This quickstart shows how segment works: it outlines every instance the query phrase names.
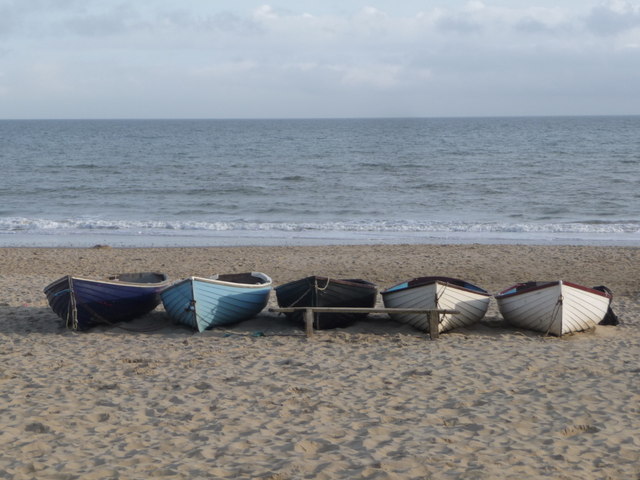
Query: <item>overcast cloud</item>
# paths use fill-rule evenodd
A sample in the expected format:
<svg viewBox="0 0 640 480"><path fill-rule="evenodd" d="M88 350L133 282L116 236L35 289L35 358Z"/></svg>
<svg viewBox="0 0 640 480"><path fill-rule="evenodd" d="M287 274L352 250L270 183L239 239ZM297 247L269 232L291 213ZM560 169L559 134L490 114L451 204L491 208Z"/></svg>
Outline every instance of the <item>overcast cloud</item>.
<svg viewBox="0 0 640 480"><path fill-rule="evenodd" d="M0 0L0 118L235 118L542 115L640 114L640 1L615 0L603 1L401 1L394 0L336 1L275 0L269 3L248 1L88 0Z"/></svg>

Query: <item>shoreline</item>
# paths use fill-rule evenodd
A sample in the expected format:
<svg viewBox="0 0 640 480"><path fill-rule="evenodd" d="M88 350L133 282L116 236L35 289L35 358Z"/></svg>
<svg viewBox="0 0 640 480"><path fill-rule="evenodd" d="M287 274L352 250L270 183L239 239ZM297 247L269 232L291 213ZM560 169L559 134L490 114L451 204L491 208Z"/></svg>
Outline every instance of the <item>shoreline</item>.
<svg viewBox="0 0 640 480"><path fill-rule="evenodd" d="M196 230L169 230L155 234L133 231L123 232L104 230L53 231L49 234L18 231L0 232L0 248L32 247L37 248L87 248L97 244L107 244L117 248L174 248L187 247L198 248L244 246L305 246L392 245L402 244L419 245L503 245L640 247L640 237L637 229L625 232L545 231L486 231L480 230L413 231L323 230L228 230L218 231Z"/></svg>
<svg viewBox="0 0 640 480"><path fill-rule="evenodd" d="M0 392L2 416L0 469L6 478L150 478L377 479L451 478L501 479L550 477L567 479L636 478L640 473L640 437L638 367L640 363L640 247L406 244L402 245L85 248L0 247ZM161 307L124 328L97 327L84 333L67 331L48 306L41 289L64 274L96 277L132 271L163 271L174 281L186 276L261 270L273 278L276 285L311 274L368 279L383 289L415 276L438 275L460 277L495 293L519 281L560 279L587 285L606 285L614 292L613 307L623 323L619 327L598 326L595 330L557 338L507 327L501 322L494 300L483 324L442 334L436 341L406 325L396 324L379 315L345 329L319 332L310 340L279 316L265 311L253 320L199 334L170 322Z"/></svg>

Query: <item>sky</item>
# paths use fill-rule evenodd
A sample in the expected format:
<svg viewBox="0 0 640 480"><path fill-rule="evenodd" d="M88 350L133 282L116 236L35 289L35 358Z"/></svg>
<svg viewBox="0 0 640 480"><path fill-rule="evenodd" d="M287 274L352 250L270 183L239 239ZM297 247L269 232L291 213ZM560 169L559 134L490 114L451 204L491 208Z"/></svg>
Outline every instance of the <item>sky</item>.
<svg viewBox="0 0 640 480"><path fill-rule="evenodd" d="M640 115L640 0L519 1L319 0L216 1L212 0L0 0L0 119L63 118L320 118L578 115Z"/></svg>

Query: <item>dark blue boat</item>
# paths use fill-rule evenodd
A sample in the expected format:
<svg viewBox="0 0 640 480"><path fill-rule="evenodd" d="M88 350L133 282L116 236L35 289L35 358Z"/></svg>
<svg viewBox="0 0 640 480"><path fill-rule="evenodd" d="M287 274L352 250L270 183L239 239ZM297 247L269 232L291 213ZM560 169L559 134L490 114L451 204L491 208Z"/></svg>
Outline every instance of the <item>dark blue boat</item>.
<svg viewBox="0 0 640 480"><path fill-rule="evenodd" d="M167 276L161 273L141 272L143 273L128 273L112 276L104 280L97 280L71 276L66 276L59 279L45 287L44 292L53 311L64 321L67 328L74 330L85 330L96 325L111 325L131 320L147 313L154 309L160 302L160 292L170 285Z"/></svg>

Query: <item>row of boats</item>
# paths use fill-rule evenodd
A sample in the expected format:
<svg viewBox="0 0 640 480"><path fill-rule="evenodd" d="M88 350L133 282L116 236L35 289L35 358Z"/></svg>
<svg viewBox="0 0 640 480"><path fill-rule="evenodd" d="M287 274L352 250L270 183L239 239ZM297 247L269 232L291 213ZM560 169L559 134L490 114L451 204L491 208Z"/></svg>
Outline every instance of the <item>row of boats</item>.
<svg viewBox="0 0 640 480"><path fill-rule="evenodd" d="M222 274L208 278L192 276L173 283L162 273L142 272L122 274L99 280L73 276L64 276L45 287L44 292L52 309L63 321L68 329L85 330L99 324L110 325L128 321L148 313L162 303L167 314L175 321L199 331L234 323L254 317L266 307L273 288L279 307L354 307L375 308L378 292L376 284L360 279L338 279L320 276L310 276L274 287L271 277L261 272ZM475 285L460 279L440 276L424 276L400 283L380 292L385 308L409 309L413 308L449 310L458 312L440 315L438 329L440 333L456 328L468 326L481 320L487 312L491 297L495 298L501 314L510 325L557 336L590 329L601 323L617 324L617 318L611 309L612 293L605 287L587 287L564 281L518 283L494 295ZM325 329L343 327L366 317L366 313L331 313L315 313L314 329ZM424 331L429 329L426 315L401 313L390 313L391 318ZM285 314L294 322L304 325L302 310Z"/></svg>

